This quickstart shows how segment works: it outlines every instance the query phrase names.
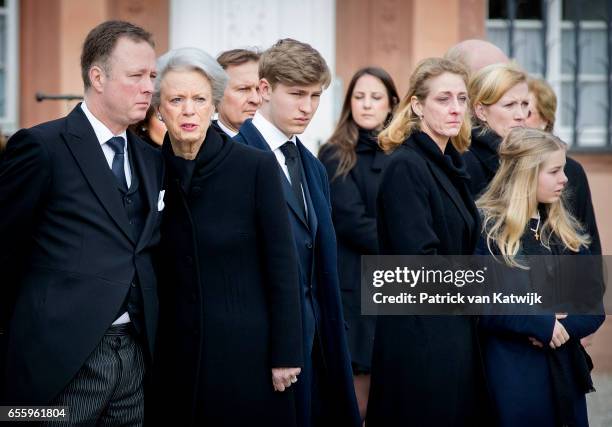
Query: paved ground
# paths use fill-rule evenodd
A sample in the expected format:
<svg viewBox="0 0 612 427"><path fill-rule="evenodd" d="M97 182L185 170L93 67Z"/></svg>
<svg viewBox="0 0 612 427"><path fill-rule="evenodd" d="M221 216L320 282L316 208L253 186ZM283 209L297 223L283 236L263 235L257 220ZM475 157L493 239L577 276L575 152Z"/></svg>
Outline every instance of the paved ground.
<svg viewBox="0 0 612 427"><path fill-rule="evenodd" d="M608 373L594 373L592 376L596 392L587 395L587 401L590 427L612 427L612 374Z"/></svg>
<svg viewBox="0 0 612 427"><path fill-rule="evenodd" d="M612 316L609 315L605 323L595 335L592 341L592 345L587 347L587 350L591 356L595 365L595 369L592 375L596 392L587 395L587 402L589 415L590 427L612 427Z"/></svg>

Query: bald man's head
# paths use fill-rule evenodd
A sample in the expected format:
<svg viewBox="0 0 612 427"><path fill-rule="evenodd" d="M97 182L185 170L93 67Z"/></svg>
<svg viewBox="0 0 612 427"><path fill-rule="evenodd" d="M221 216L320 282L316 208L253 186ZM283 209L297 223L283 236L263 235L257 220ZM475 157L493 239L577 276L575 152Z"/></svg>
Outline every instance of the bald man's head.
<svg viewBox="0 0 612 427"><path fill-rule="evenodd" d="M504 63L509 62L509 59L503 51L495 45L486 41L474 39L465 40L451 47L445 54L445 58L463 63L470 71L471 74L488 65L499 63Z"/></svg>

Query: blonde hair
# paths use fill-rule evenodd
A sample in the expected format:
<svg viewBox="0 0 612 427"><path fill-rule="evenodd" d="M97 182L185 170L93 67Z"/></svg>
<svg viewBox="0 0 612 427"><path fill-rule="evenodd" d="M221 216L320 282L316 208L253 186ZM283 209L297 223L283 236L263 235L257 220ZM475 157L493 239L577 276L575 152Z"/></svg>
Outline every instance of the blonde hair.
<svg viewBox="0 0 612 427"><path fill-rule="evenodd" d="M502 142L499 148L500 164L498 171L484 193L476 202L483 215L483 230L486 234L487 247L493 254L492 245L496 246L501 253L506 264L510 266L524 268L515 258L521 248L521 240L532 213L538 209L537 191L540 168L550 154L558 150L567 150L566 144L552 134L536 129L518 128L512 130ZM583 246L587 246L590 240L588 236L582 233L583 228L564 207L563 193L561 199L549 204L545 204L546 217L541 229L541 243L549 249L553 234L567 248L576 253Z"/></svg>
<svg viewBox="0 0 612 427"><path fill-rule="evenodd" d="M480 120L475 113L476 106L480 104L487 106L495 104L502 98L504 94L518 84L523 83L527 83L528 75L514 63L508 63L506 64L494 64L484 67L473 75L469 82L468 91L474 123L475 126L480 127L484 130L488 129L487 123Z"/></svg>
<svg viewBox="0 0 612 427"><path fill-rule="evenodd" d="M326 62L319 52L310 45L290 38L282 39L261 54L259 65L259 78L265 78L274 89L279 82L286 85L295 85L304 86L319 83L326 89L331 81L331 74Z"/></svg>
<svg viewBox="0 0 612 427"><path fill-rule="evenodd" d="M557 105L557 98L555 93L551 86L543 79L536 79L530 78L528 81L529 90L535 97L537 105L537 110L540 116L547 124L544 130L548 132L552 132L554 128Z"/></svg>
<svg viewBox="0 0 612 427"><path fill-rule="evenodd" d="M469 78L467 69L461 63L441 58L428 58L420 61L411 77L408 91L398 106L396 114L386 129L379 134L379 145L387 152L393 151L400 145L413 133L421 130L420 120L417 114L413 111L411 103L412 97L416 97L420 102L424 102L430 91L429 84L430 80L446 73L457 75L462 78L467 87ZM469 146L471 127L467 111L458 135L450 138L453 145L459 152L464 152Z"/></svg>

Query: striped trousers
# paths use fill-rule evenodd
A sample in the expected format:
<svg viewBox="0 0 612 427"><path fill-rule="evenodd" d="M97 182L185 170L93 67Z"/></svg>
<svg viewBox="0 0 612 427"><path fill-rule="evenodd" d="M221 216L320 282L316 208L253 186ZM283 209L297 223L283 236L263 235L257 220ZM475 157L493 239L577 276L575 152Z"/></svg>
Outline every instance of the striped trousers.
<svg viewBox="0 0 612 427"><path fill-rule="evenodd" d="M141 345L134 337L130 324L111 326L93 352L71 381L50 404L69 407L69 419L65 422L51 422L42 425L57 426L67 425L90 426L142 426L144 415L144 395L143 391L144 363Z"/></svg>

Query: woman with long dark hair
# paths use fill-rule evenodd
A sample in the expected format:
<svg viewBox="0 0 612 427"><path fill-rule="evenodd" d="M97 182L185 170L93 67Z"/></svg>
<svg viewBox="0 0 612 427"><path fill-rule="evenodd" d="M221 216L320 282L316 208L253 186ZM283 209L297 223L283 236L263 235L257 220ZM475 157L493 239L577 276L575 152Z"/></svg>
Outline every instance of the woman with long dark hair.
<svg viewBox="0 0 612 427"><path fill-rule="evenodd" d="M365 418L369 389L371 357L376 317L361 315L360 300L360 255L378 254L378 243L376 225L376 199L380 177L386 163L387 157L377 143L377 134L390 119L399 99L393 80L385 70L375 67L367 67L356 71L348 86L339 122L331 138L320 150L319 157L326 168L329 177L333 220L338 242L339 275L345 319L349 327L347 334L354 376L354 381L361 417Z"/></svg>

